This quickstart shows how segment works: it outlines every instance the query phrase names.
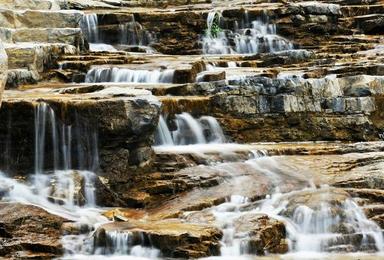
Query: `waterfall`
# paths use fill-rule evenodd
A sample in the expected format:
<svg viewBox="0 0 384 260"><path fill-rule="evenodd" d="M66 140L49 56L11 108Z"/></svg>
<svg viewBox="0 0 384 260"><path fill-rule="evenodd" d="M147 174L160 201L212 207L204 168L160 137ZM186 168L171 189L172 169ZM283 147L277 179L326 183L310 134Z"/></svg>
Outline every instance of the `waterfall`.
<svg viewBox="0 0 384 260"><path fill-rule="evenodd" d="M47 103L39 102L35 108L35 174L33 177L33 183L38 193L43 197L50 197L54 199L59 199L69 206L79 205L84 203L79 202L79 194L75 194L81 186L84 190L85 204L95 206L94 187L94 182L95 174L91 172L97 169L99 163L98 159L97 138L96 132L89 127L82 125L76 113L76 120L75 125L66 125L56 119L55 112ZM45 168L53 168L53 174L45 174ZM54 163L46 164L47 158ZM77 154L77 158L73 155L73 151ZM74 171L71 169L78 169L81 171ZM71 132L74 128L75 135ZM71 160L75 157L75 161Z"/></svg>
<svg viewBox="0 0 384 260"><path fill-rule="evenodd" d="M88 42L90 51L99 52L103 51L114 52L118 50L110 44L118 44L136 46L147 46L153 41L153 37L151 33L145 30L140 23L136 22L134 17L132 14L132 21L130 22L120 24L112 26L118 27L119 35L118 39L110 39L107 34L103 33L99 29L99 23L98 16L97 13L85 14L80 22L80 26L84 35ZM147 47L147 53L153 52L151 48Z"/></svg>
<svg viewBox="0 0 384 260"><path fill-rule="evenodd" d="M91 126L87 125L79 119L77 113L75 113L76 121L74 125L67 125L56 119L54 110L46 103L40 101L35 108L35 174L43 173L45 166L50 167L54 170L65 170L74 169L95 171L98 167L99 160L98 159L97 134ZM52 160L53 164L45 165L46 156Z"/></svg>
<svg viewBox="0 0 384 260"><path fill-rule="evenodd" d="M174 74L174 70L169 69L165 70L136 70L121 68L114 67L112 68L93 68L87 73L86 77L85 82L89 83L106 82L116 82L139 83L173 83Z"/></svg>
<svg viewBox="0 0 384 260"><path fill-rule="evenodd" d="M208 13L207 22L207 29L204 37L203 38L203 54L229 54L234 53L229 44L229 40L227 37L225 32L220 28L220 24L222 17L222 13L215 11Z"/></svg>
<svg viewBox="0 0 384 260"><path fill-rule="evenodd" d="M229 54L233 53L246 54L252 54L270 52L274 52L293 49L293 44L286 39L278 35L275 23L270 25L268 16L264 13L262 16L251 22L249 22L249 17L248 13L245 13L245 17L240 26L236 23L234 30L225 30L220 27L223 18L221 13L215 11L208 13L207 22L207 30L205 35L203 38L203 54ZM234 42L234 45L229 43Z"/></svg>
<svg viewBox="0 0 384 260"><path fill-rule="evenodd" d="M166 121L163 116L160 116L159 123L155 136L156 141L156 145L182 145L199 144L218 143L222 143L226 142L225 136L219 124L215 118L208 116L204 116L198 119L193 118L190 114L186 113L175 115L174 122L176 126L176 131L170 131L167 125Z"/></svg>
<svg viewBox="0 0 384 260"><path fill-rule="evenodd" d="M155 140L156 138L156 143L160 145L174 145L174 144L171 133L163 116L160 115L159 122L156 133L155 136L156 134Z"/></svg>
<svg viewBox="0 0 384 260"><path fill-rule="evenodd" d="M91 14L85 14L82 19L80 23L80 28L81 26L82 31L87 39L89 43L99 43L100 41L99 37L98 24L98 19L97 14L93 13Z"/></svg>
<svg viewBox="0 0 384 260"><path fill-rule="evenodd" d="M99 248L95 251L105 251L102 253L109 255L114 255L118 256L127 255L152 259L158 258L160 255L160 251L154 248L145 246L145 239L143 234L133 234L132 232L112 231L106 231L106 244L107 242L106 248Z"/></svg>
<svg viewBox="0 0 384 260"><path fill-rule="evenodd" d="M133 21L127 23L121 24L119 24L119 30L121 35L120 39L120 43L135 46L148 46L152 41L152 36L148 31L144 30L141 24L135 21L134 15L133 17Z"/></svg>

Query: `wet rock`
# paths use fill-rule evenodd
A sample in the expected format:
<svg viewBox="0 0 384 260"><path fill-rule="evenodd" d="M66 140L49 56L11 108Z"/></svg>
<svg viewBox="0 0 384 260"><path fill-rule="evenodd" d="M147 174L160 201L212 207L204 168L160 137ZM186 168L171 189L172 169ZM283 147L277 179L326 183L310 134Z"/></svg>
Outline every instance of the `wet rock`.
<svg viewBox="0 0 384 260"><path fill-rule="evenodd" d="M263 255L267 253L272 253L283 254L288 251L288 245L285 240L286 234L284 223L278 221L271 218L266 215L258 214L248 213L235 220L235 232L239 234L245 235L246 238L242 241L243 246L242 247L243 253L250 254Z"/></svg>
<svg viewBox="0 0 384 260"><path fill-rule="evenodd" d="M35 206L16 203L0 203L0 217L1 221L0 228L0 256L8 258L18 258L22 255L28 255L28 257L47 258L59 257L63 252L62 246L60 241L61 237L61 233L60 229L62 225L66 220L60 217L51 214L42 209Z"/></svg>
<svg viewBox="0 0 384 260"><path fill-rule="evenodd" d="M210 226L193 224L183 223L178 220L171 220L147 222L140 222L132 220L125 222L116 222L100 226L95 234L95 240L96 246L103 248L107 252L113 252L114 238L119 236L127 237L126 243L131 246L138 245L157 248L161 251L162 255L166 257L187 258L195 258L219 255L220 248L219 241L222 236L222 232L216 228Z"/></svg>

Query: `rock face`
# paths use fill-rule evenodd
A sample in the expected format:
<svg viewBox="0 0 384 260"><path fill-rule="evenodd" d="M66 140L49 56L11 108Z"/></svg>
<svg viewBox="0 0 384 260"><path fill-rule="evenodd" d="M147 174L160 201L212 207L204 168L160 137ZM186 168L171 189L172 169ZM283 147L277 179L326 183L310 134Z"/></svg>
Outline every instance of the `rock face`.
<svg viewBox="0 0 384 260"><path fill-rule="evenodd" d="M7 55L5 51L2 43L0 41L0 108L1 106L2 96L7 79L7 68L8 66Z"/></svg>
<svg viewBox="0 0 384 260"><path fill-rule="evenodd" d="M61 227L65 219L52 215L42 209L35 206L12 203L0 203L0 215L1 219L0 224L0 256L10 259L17 258L33 258L46 259L62 255L63 251L62 246L60 241L61 237Z"/></svg>

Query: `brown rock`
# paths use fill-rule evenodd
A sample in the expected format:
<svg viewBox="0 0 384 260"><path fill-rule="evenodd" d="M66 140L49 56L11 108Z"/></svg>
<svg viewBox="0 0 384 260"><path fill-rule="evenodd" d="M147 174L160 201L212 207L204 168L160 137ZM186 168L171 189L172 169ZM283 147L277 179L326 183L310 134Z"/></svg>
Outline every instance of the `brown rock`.
<svg viewBox="0 0 384 260"><path fill-rule="evenodd" d="M0 256L11 258L23 255L28 255L29 257L46 258L50 258L60 256L63 252L62 246L60 241L61 237L61 226L66 220L60 217L51 214L40 208L35 206L16 203L0 203Z"/></svg>

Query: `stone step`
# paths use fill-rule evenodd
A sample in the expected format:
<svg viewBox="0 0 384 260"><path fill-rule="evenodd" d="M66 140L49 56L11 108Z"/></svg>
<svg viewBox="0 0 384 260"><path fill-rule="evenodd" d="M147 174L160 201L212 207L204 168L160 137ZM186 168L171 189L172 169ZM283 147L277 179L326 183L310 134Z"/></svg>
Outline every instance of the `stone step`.
<svg viewBox="0 0 384 260"><path fill-rule="evenodd" d="M82 33L81 28L28 28L16 29L0 28L0 39L7 43L21 43L25 42L44 43L61 43L75 46L81 50L85 50L85 40Z"/></svg>

